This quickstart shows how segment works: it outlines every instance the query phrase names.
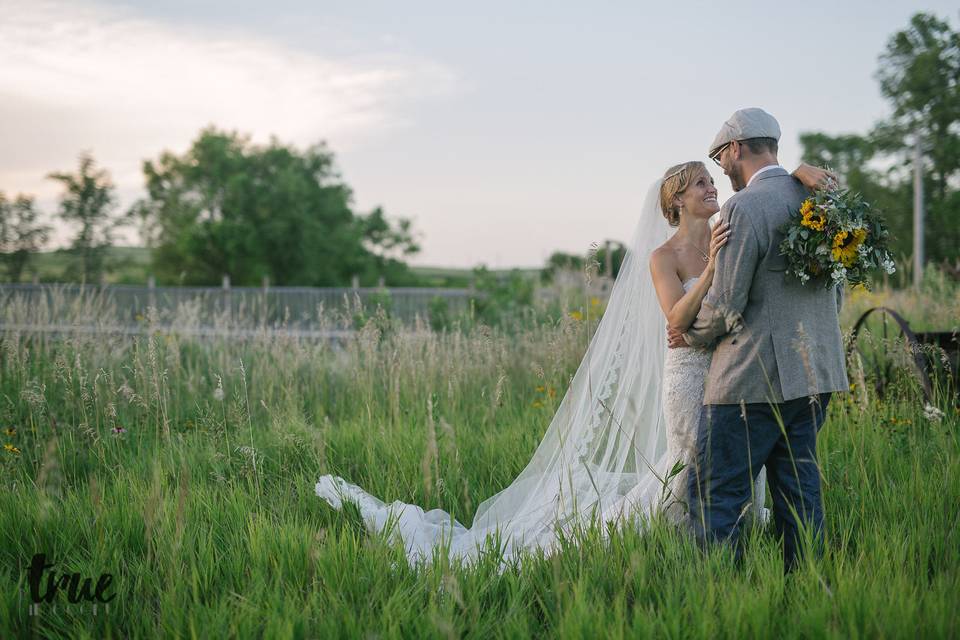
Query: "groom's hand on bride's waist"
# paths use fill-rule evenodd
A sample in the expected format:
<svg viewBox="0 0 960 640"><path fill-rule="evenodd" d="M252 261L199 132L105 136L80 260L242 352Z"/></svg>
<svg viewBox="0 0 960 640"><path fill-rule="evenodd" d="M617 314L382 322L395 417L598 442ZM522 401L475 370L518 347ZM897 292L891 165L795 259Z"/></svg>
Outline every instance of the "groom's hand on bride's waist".
<svg viewBox="0 0 960 640"><path fill-rule="evenodd" d="M667 332L668 348L677 348L690 347L683 338L683 332L680 330L672 327L668 324L666 328Z"/></svg>

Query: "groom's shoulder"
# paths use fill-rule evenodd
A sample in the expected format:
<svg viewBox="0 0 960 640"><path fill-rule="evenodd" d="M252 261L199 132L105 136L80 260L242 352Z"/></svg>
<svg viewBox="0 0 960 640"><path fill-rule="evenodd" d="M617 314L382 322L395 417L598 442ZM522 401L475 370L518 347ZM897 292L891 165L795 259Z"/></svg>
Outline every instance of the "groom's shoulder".
<svg viewBox="0 0 960 640"><path fill-rule="evenodd" d="M753 185L743 191L748 191L752 190L757 196L764 197L786 197L791 198L806 192L806 189L800 181L792 175L784 173L776 175L760 177Z"/></svg>
<svg viewBox="0 0 960 640"><path fill-rule="evenodd" d="M807 192L801 182L792 176L787 174L772 176L762 179L734 194L727 202L732 208L741 208L748 209L770 205L771 201L784 200L792 200L802 196Z"/></svg>
<svg viewBox="0 0 960 640"><path fill-rule="evenodd" d="M751 186L736 192L728 198L722 207L727 213L743 209L749 209L763 197L753 190Z"/></svg>
<svg viewBox="0 0 960 640"><path fill-rule="evenodd" d="M757 218L761 216L762 204L748 188L735 193L722 205L720 213L721 219L728 221L734 229L747 225L755 231L757 227Z"/></svg>

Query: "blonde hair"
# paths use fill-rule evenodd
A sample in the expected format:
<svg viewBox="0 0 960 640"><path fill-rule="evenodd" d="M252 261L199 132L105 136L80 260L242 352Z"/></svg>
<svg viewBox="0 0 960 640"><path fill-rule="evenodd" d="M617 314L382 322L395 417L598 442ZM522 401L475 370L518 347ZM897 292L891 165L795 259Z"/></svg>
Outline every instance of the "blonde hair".
<svg viewBox="0 0 960 640"><path fill-rule="evenodd" d="M683 193L694 178L707 171L706 167L702 161L691 161L672 166L665 171L660 193L661 209L670 226L679 226L680 218L680 207L676 206L673 201L676 196Z"/></svg>

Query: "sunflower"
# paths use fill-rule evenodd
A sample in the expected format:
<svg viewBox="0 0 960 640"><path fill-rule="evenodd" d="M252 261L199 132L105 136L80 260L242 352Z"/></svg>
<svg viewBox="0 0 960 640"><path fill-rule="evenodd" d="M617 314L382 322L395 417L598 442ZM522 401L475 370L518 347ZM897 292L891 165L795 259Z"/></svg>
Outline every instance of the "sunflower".
<svg viewBox="0 0 960 640"><path fill-rule="evenodd" d="M856 262L858 255L858 246L863 243L867 235L867 230L862 228L858 228L850 232L841 230L833 237L833 246L831 254L834 262L841 262L846 267L850 267Z"/></svg>
<svg viewBox="0 0 960 640"><path fill-rule="evenodd" d="M823 230L827 219L821 213L817 213L814 217L814 211L815 207L813 201L808 199L804 201L800 210L801 218L801 225L819 231Z"/></svg>

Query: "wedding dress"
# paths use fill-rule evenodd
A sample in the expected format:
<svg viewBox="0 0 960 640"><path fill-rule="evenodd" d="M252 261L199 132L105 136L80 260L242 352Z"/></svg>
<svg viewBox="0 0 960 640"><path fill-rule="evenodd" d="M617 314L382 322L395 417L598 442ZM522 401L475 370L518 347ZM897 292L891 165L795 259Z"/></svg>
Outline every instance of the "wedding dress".
<svg viewBox="0 0 960 640"><path fill-rule="evenodd" d="M470 564L486 552L498 554L502 564L524 552L539 549L550 554L562 537L591 522L610 523L619 526L664 510L673 511L686 499L686 488L669 475L678 458L689 459L689 434L669 447L662 403L662 385L667 355L665 321L657 301L648 265L651 252L665 242L673 231L662 215L659 200L661 180L651 186L601 320L581 362L530 462L508 487L480 504L469 528L439 509L424 511L421 507L399 501L387 504L338 476L321 476L315 487L316 494L338 510L346 500L356 504L367 528L403 542L410 565L432 562L436 553ZM695 423L693 414L702 399L703 355L670 354L670 359L696 357L696 367L685 373L682 365L671 371L680 394L692 393L676 404L675 415L684 417L678 428L689 431Z"/></svg>

